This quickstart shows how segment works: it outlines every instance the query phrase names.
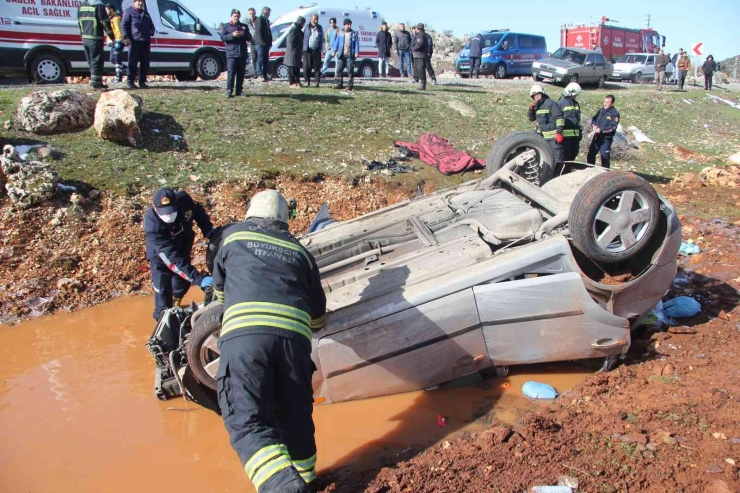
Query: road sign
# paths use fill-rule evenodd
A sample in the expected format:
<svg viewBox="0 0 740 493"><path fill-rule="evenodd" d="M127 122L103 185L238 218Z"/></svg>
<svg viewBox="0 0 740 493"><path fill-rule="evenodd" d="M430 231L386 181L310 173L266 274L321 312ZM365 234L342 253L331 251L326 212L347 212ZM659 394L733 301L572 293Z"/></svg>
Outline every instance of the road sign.
<svg viewBox="0 0 740 493"><path fill-rule="evenodd" d="M703 43L699 42L701 43L697 43L693 48L693 52L697 55L699 55L699 56L703 54Z"/></svg>

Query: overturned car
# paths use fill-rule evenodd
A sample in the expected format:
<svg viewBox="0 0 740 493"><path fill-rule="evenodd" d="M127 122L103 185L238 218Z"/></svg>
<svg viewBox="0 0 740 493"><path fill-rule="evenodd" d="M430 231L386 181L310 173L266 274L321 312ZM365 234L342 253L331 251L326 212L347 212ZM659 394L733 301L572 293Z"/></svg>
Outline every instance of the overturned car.
<svg viewBox="0 0 740 493"><path fill-rule="evenodd" d="M676 273L681 233L677 211L643 179L625 171L612 171L576 162L555 167L552 153L541 136L518 131L497 140L488 157L488 177L401 203L339 224L325 216L318 218L300 242L316 257L327 299L327 323L313 338L314 395L317 402L336 402L429 388L491 367L505 371L508 366L563 360L601 359L607 366L630 347L630 332L668 290ZM159 353L161 395L192 394L216 387L221 305L212 303L179 311L173 322L161 322L149 345ZM167 338L167 347L157 342Z"/></svg>

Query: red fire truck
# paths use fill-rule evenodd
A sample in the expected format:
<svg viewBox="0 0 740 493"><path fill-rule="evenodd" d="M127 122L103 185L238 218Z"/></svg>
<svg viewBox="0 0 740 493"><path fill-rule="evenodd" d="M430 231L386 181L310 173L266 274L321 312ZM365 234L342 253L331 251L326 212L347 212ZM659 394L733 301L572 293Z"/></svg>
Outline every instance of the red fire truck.
<svg viewBox="0 0 740 493"><path fill-rule="evenodd" d="M641 29L632 29L605 24L611 20L603 16L599 25L565 25L561 27L561 47L571 47L587 49L593 49L600 48L605 57L613 61L619 58L626 53L657 53L660 48L665 46L665 36L660 36L658 32L651 28Z"/></svg>

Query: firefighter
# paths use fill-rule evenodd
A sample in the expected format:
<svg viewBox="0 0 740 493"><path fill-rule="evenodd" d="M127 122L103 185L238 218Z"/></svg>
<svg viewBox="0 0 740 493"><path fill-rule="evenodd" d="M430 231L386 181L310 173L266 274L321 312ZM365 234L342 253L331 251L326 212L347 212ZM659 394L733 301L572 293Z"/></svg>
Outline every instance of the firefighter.
<svg viewBox="0 0 740 493"><path fill-rule="evenodd" d="M579 153L579 148L582 137L581 115L579 102L576 100L581 91L579 83L571 82L563 90L561 99L557 102L562 112L564 121L562 149L563 157L563 161L574 161Z"/></svg>
<svg viewBox="0 0 740 493"><path fill-rule="evenodd" d="M311 357L313 332L324 327L326 301L315 259L288 231L289 206L284 197L273 189L255 194L250 204L245 221L228 227L224 230L214 269L214 295L225 306L219 342L220 362L217 376L219 405L231 442L257 492L316 492L316 449L312 416L312 374L315 369Z"/></svg>
<svg viewBox="0 0 740 493"><path fill-rule="evenodd" d="M211 276L199 272L190 262L190 256L195 237L193 222L197 223L198 227L206 238L210 238L214 230L207 212L184 191L176 192L170 188L162 188L155 192L152 206L146 213L144 219L144 229L146 237L146 253L151 269L155 299L154 319L158 321L163 311L174 306L178 306L182 298L187 292L191 284L199 285L203 290L213 285Z"/></svg>
<svg viewBox="0 0 740 493"><path fill-rule="evenodd" d="M529 120L536 122L537 129L536 130L547 142L553 151L557 165L563 162L563 153L562 149L564 121L563 114L559 105L553 100L547 96L544 89L541 85L535 84L530 91L530 97L533 99L529 106L528 115Z"/></svg>
<svg viewBox="0 0 740 493"><path fill-rule="evenodd" d="M102 0L92 0L88 2L79 4L77 13L78 17L78 25L82 40L84 53L90 69L90 87L97 89L107 89L107 85L103 85L104 51L104 33L112 40L117 39L111 27L110 20Z"/></svg>
<svg viewBox="0 0 740 493"><path fill-rule="evenodd" d="M612 95L607 95L604 100L603 106L592 119L592 123L594 128L594 134L589 149L586 163L595 164L596 153L599 153L601 157L601 165L605 168L610 168L610 161L611 145L619 123L620 118L620 114L614 106L615 97Z"/></svg>

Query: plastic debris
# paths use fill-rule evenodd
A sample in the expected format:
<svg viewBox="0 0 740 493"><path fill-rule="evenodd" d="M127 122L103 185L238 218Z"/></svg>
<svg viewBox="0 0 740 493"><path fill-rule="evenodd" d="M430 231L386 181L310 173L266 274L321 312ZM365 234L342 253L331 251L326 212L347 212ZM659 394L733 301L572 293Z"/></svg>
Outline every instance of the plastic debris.
<svg viewBox="0 0 740 493"><path fill-rule="evenodd" d="M700 246L690 243L682 242L679 251L680 254L687 255L692 255L697 254L701 252Z"/></svg>
<svg viewBox="0 0 740 493"><path fill-rule="evenodd" d="M701 304L693 298L686 296L683 296L674 298L663 303L663 307L667 316L675 318L682 318L693 317L701 311Z"/></svg>
<svg viewBox="0 0 740 493"><path fill-rule="evenodd" d="M77 191L77 187L60 183L59 182L56 186L59 191L66 192L75 192Z"/></svg>
<svg viewBox="0 0 740 493"><path fill-rule="evenodd" d="M439 414L441 415L437 415L437 423L439 427L442 427L447 426L448 422L448 418L446 416Z"/></svg>
<svg viewBox="0 0 740 493"><path fill-rule="evenodd" d="M632 133L635 139L639 143L646 143L655 144L655 142L636 126L630 126L629 129Z"/></svg>
<svg viewBox="0 0 740 493"><path fill-rule="evenodd" d="M528 489L526 493L572 493L573 489L567 486L558 485L556 486L534 486Z"/></svg>
<svg viewBox="0 0 740 493"><path fill-rule="evenodd" d="M557 391L550 385L533 381L527 381L522 388L523 393L528 397L536 399L555 399L558 395Z"/></svg>
<svg viewBox="0 0 740 493"><path fill-rule="evenodd" d="M578 489L579 479L572 476L562 475L558 477L558 486L565 486L569 487L573 489Z"/></svg>
<svg viewBox="0 0 740 493"><path fill-rule="evenodd" d="M709 94L707 94L707 98L708 98L716 102L721 102L730 106L737 109L740 109L740 104L736 103L733 103L733 102L723 98Z"/></svg>

